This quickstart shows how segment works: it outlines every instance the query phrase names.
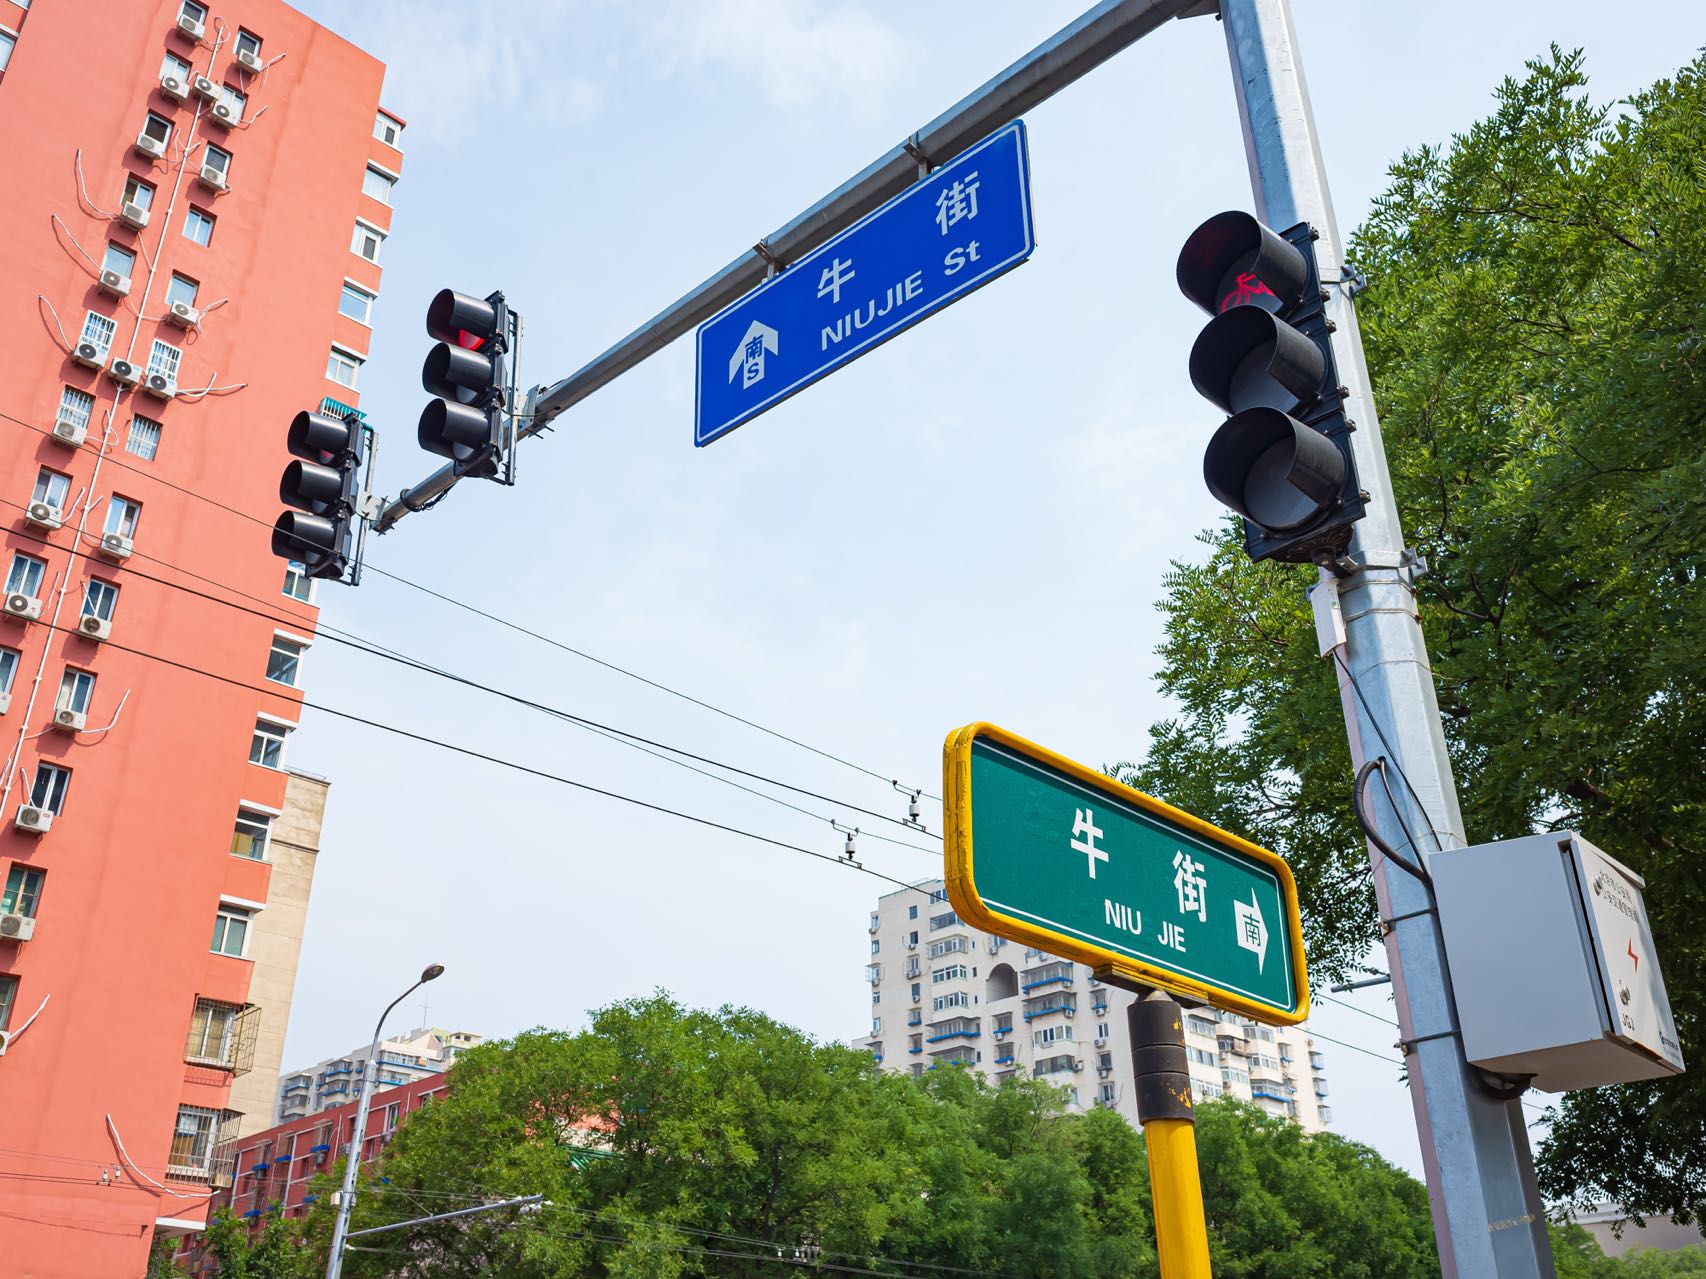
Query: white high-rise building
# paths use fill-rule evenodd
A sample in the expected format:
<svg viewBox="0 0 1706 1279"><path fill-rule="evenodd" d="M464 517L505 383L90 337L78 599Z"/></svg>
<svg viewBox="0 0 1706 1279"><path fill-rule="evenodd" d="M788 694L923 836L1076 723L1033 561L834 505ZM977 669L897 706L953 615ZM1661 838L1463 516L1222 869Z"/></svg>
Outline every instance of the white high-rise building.
<svg viewBox="0 0 1706 1279"><path fill-rule="evenodd" d="M1087 967L983 933L961 921L948 901L942 879L931 879L881 897L870 917L871 1034L858 1040L885 1068L919 1075L950 1062L967 1065L996 1082L1022 1072L1066 1088L1072 1109L1103 1105L1138 1123L1127 1011L1137 996L1096 980ZM1317 1132L1332 1122L1323 1060L1305 1026L1272 1028L1236 1014L1187 1008L1184 1027L1193 1093L1198 1100L1230 1094Z"/></svg>
<svg viewBox="0 0 1706 1279"><path fill-rule="evenodd" d="M375 1090L395 1087L426 1076L447 1071L462 1052L485 1041L483 1035L434 1027L419 1028L379 1041ZM358 1097L361 1072L370 1052L367 1044L347 1054L319 1062L313 1066L280 1075L275 1122L284 1123L346 1103Z"/></svg>

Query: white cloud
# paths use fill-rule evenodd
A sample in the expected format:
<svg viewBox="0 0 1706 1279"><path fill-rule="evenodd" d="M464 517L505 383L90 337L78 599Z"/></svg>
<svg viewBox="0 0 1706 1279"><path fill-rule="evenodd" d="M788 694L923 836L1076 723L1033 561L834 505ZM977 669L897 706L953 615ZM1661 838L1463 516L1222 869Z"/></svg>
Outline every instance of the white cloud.
<svg viewBox="0 0 1706 1279"><path fill-rule="evenodd" d="M909 60L909 49L896 30L862 10L844 5L831 9L812 0L677 0L655 33L666 60L665 74L680 68L732 75L759 88L775 106L799 106L827 93L851 105L887 88Z"/></svg>

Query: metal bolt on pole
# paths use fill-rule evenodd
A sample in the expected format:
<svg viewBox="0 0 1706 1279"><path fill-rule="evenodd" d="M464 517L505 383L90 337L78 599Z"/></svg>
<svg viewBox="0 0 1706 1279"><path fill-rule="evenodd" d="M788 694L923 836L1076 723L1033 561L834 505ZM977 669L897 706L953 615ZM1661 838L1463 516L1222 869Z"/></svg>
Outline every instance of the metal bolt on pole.
<svg viewBox="0 0 1706 1279"><path fill-rule="evenodd" d="M1467 845L1382 440L1288 0L1220 0L1259 218L1272 227L1309 221L1319 233L1317 252L1330 295L1325 308L1334 325L1333 354L1347 391L1346 411L1356 424L1351 439L1358 474L1367 492L1366 517L1355 525L1348 559L1355 571L1341 581L1323 573L1319 590L1339 593L1343 638L1323 637L1322 648L1337 670L1354 768L1383 754L1402 772L1381 832L1395 848L1411 844L1402 827L1421 833L1408 855L1422 866L1433 849ZM1441 934L1428 887L1371 852L1377 901L1386 929L1386 946L1444 1279L1543 1279L1554 1272L1520 1104L1489 1095L1463 1057Z"/></svg>
<svg viewBox="0 0 1706 1279"><path fill-rule="evenodd" d="M1194 1131L1194 1114L1180 1004L1158 990L1130 1005L1128 1013L1138 1113L1145 1140L1159 1267L1162 1279L1211 1279L1204 1206Z"/></svg>

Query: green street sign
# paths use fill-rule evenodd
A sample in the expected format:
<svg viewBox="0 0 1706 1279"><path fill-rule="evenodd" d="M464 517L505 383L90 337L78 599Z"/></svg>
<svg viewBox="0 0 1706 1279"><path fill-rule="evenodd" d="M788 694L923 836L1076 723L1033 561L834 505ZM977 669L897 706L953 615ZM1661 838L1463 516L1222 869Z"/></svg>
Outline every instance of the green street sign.
<svg viewBox="0 0 1706 1279"><path fill-rule="evenodd" d="M1294 1024L1307 1017L1309 992L1295 882L1284 860L1264 849L993 725L978 722L949 735L944 754L946 873L949 897L961 919L985 931L1264 1022Z"/></svg>

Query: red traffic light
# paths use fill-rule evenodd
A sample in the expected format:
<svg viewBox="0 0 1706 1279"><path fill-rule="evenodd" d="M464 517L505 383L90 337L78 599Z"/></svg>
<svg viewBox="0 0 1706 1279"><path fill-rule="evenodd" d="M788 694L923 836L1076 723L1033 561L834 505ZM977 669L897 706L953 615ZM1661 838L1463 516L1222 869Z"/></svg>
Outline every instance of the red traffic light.
<svg viewBox="0 0 1706 1279"><path fill-rule="evenodd" d="M1310 266L1298 250L1247 212L1227 211L1206 220L1190 235L1179 257L1175 274L1181 291L1207 313L1217 315L1242 305L1253 305L1276 313L1301 301L1311 278Z"/></svg>

